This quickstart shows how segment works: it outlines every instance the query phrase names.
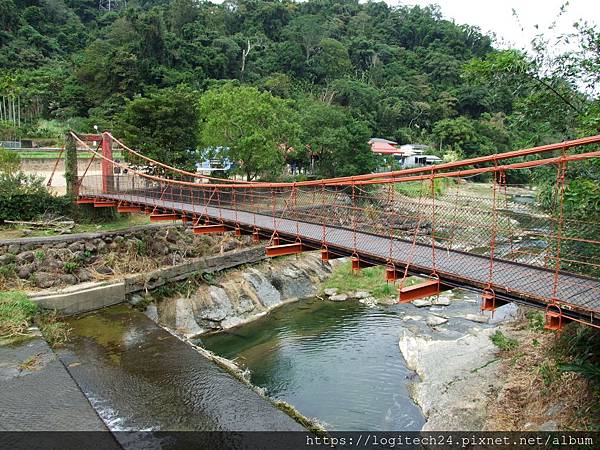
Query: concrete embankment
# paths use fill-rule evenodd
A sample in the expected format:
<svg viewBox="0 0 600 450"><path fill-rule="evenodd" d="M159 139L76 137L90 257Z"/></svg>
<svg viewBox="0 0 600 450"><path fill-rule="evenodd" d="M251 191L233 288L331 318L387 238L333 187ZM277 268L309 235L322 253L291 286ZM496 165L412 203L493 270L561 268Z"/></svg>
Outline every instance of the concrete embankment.
<svg viewBox="0 0 600 450"><path fill-rule="evenodd" d="M57 290L48 290L31 293L30 298L44 309L53 309L64 315L80 314L127 301L128 297L137 292L151 290L170 282L179 281L200 273L212 273L232 268L243 264L254 263L265 258L263 246L258 246L250 249L229 251L221 255L195 259L178 265L165 267L144 273L125 276L121 279L116 281L92 282L82 283Z"/></svg>
<svg viewBox="0 0 600 450"><path fill-rule="evenodd" d="M69 325L73 328L71 341L59 353L61 359L109 427L112 431L149 429L153 430L246 431L303 431L302 427L245 384L200 354L190 345L161 328L142 313L126 305L120 305L86 315L69 319ZM152 435L143 437L152 440Z"/></svg>
<svg viewBox="0 0 600 450"><path fill-rule="evenodd" d="M0 426L0 430L9 431L107 431L106 427L70 375L67 369L59 360L37 330L33 328L30 338L20 344L0 346ZM105 443L110 449L110 443L115 443L110 436Z"/></svg>
<svg viewBox="0 0 600 450"><path fill-rule="evenodd" d="M149 305L147 312L154 320L183 336L190 337L209 331L231 328L252 320L265 314L270 310L290 301L313 297L317 294L320 285L331 273L331 266L322 263L318 252L309 252L298 256L265 261L242 270L231 269L224 275L215 279L210 283L199 283L192 292L185 295L179 294Z"/></svg>

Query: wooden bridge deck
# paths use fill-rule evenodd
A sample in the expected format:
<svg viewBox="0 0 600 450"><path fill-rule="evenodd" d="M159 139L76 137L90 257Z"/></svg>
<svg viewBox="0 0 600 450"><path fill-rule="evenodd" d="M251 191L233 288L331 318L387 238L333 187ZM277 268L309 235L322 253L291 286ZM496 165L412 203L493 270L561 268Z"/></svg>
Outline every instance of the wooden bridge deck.
<svg viewBox="0 0 600 450"><path fill-rule="evenodd" d="M101 194L102 198L111 199L205 216L221 220L232 226L239 225L248 229L256 226L265 234L269 234L276 229L280 237L293 241L297 234L305 245L320 249L323 237L323 225L278 218L274 227L273 216L159 199L129 194ZM555 273L551 270L510 261L494 259L492 286L499 298L544 308L552 297ZM475 289L481 289L487 286L489 278L490 259L484 256L438 247L435 254L435 270L442 281L451 285ZM561 272L555 297L561 304L565 316L582 317L593 324L600 325L600 280ZM325 241L330 250L346 255L352 254L356 241L356 250L361 259L374 263L385 264L390 254L390 237L357 232L348 229L325 226ZM393 239L392 259L398 270L408 263L411 273L430 274L433 270L432 246Z"/></svg>

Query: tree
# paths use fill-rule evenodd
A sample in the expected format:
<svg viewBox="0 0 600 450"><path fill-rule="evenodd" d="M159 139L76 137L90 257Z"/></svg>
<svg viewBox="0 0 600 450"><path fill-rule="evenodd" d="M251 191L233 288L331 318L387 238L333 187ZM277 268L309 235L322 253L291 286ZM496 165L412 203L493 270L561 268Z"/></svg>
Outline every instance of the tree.
<svg viewBox="0 0 600 450"><path fill-rule="evenodd" d="M315 165L314 169L318 175L325 177L347 176L372 172L377 166L377 160L367 143L371 136L371 131L365 122L355 119L343 108L329 105L320 101L312 100L307 100L298 105L302 111L302 140L311 155Z"/></svg>
<svg viewBox="0 0 600 450"><path fill-rule="evenodd" d="M199 127L200 145L210 153L210 149L222 149L222 155L238 165L237 171L250 180L258 178L274 178L281 174L287 152L298 144L299 129L295 112L291 109L288 102L267 92L261 92L256 88L228 83L219 87L211 89L204 93L200 100L200 116Z"/></svg>
<svg viewBox="0 0 600 450"><path fill-rule="evenodd" d="M198 114L198 96L196 92L184 86L160 90L146 97L139 97L127 102L124 111L117 116L115 132L121 136L126 144L147 156L173 166L189 170L195 170Z"/></svg>

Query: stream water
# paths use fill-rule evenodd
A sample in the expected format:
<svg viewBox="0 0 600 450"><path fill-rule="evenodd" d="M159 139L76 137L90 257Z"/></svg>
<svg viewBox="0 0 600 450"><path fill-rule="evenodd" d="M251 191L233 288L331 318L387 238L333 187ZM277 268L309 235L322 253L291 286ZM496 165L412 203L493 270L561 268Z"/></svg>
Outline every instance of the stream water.
<svg viewBox="0 0 600 450"><path fill-rule="evenodd" d="M424 422L421 412L411 399L407 387L416 375L406 368L398 344L400 334L407 323L402 319L408 309L417 310L413 305L397 305L369 308L356 301L337 303L311 299L281 307L260 319L236 329L202 337L198 343L220 355L233 360L250 370L252 383L263 388L270 397L287 401L308 417L316 418L329 430L420 430Z"/></svg>

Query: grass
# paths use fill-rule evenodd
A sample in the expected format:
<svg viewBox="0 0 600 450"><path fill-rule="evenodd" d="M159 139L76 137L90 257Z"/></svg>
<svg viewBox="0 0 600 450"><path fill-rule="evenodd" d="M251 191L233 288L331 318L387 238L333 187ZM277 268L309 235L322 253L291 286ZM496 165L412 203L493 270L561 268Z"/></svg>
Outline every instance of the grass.
<svg viewBox="0 0 600 450"><path fill-rule="evenodd" d="M335 288L340 293L348 293L358 291L369 291L374 297L379 299L398 295L398 284L387 283L384 277L385 267L381 266L376 266L362 269L357 273L353 273L351 269L351 262L347 262L335 267L329 279L322 284L322 290L330 288ZM405 280L404 286L409 286L418 283L418 278L410 277Z"/></svg>
<svg viewBox="0 0 600 450"><path fill-rule="evenodd" d="M532 311L534 310L526 312L526 317L528 321L528 328L533 331L543 331L545 324L545 318L542 312L538 311Z"/></svg>
<svg viewBox="0 0 600 450"><path fill-rule="evenodd" d="M40 355L38 354L39 355L34 355L23 361L19 366L19 370L24 371L36 371L40 362Z"/></svg>
<svg viewBox="0 0 600 450"><path fill-rule="evenodd" d="M70 335L71 329L67 323L61 320L61 317L54 311L50 312L47 312L37 315L35 319L36 323L45 339L52 348L58 348L63 346L68 340Z"/></svg>
<svg viewBox="0 0 600 450"><path fill-rule="evenodd" d="M4 340L14 338L25 335L30 324L37 311L37 305L29 299L25 293L17 291L9 291L5 292L0 292L0 338Z"/></svg>
<svg viewBox="0 0 600 450"><path fill-rule="evenodd" d="M30 300L24 292L18 291L6 291L0 293L0 342L3 344L15 344L24 339L30 339L32 335L26 331L34 321L39 328L47 342L54 348L63 345L68 339L70 329L66 323L61 321L56 312L40 312L36 304Z"/></svg>
<svg viewBox="0 0 600 450"><path fill-rule="evenodd" d="M532 423L538 426L549 420L556 421L560 430L600 431L600 330L576 323L568 323L559 335L543 329L543 316L537 312L530 312L523 315L522 320L510 326L519 339L519 345L509 343L510 339L501 334L490 336L497 346L508 350L499 354L502 362L499 368L504 384L496 398L491 399L487 429L502 429L508 431L522 430L525 424Z"/></svg>
<svg viewBox="0 0 600 450"><path fill-rule="evenodd" d="M497 330L494 334L490 336L490 339L494 345L503 351L510 351L518 347L519 343L516 339L508 337L499 330Z"/></svg>
<svg viewBox="0 0 600 450"><path fill-rule="evenodd" d="M421 182L406 182L393 184L396 192L411 197L432 197L431 186L429 181L426 180ZM454 180L445 178L436 178L434 181L434 192L435 196L443 195L450 186L454 184Z"/></svg>

